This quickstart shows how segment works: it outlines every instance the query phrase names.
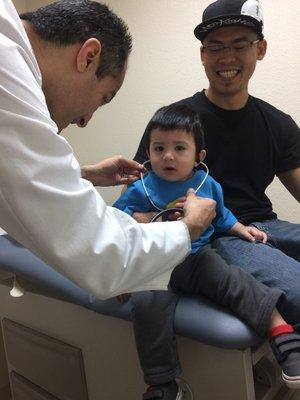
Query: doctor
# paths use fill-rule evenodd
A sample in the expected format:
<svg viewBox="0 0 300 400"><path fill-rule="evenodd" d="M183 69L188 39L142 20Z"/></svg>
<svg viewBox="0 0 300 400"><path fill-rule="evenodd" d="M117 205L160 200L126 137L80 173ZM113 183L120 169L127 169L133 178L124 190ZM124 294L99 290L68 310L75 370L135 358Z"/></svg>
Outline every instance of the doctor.
<svg viewBox="0 0 300 400"><path fill-rule="evenodd" d="M208 199L198 199L193 193L189 193L183 220L168 223L138 224L130 217L116 209L107 206L94 187L130 183L143 169L142 165L119 156L110 158L95 166L86 166L81 170L68 142L57 134L72 122L84 128L98 107L111 101L122 85L126 71L127 61L131 48L131 37L124 22L105 6L88 0L58 2L19 17L10 0L0 0L0 222L0 226L21 243L36 254L59 272L98 297L103 298L137 290L166 289L172 269L181 262L190 251L190 241L204 231L215 215L215 203Z"/></svg>

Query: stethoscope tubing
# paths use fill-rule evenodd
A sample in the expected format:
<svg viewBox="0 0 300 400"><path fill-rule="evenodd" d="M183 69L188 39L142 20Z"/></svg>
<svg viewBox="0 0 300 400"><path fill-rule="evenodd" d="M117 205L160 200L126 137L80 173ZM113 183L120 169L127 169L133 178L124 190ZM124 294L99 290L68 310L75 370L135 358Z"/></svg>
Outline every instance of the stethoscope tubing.
<svg viewBox="0 0 300 400"><path fill-rule="evenodd" d="M149 201L154 208L160 212L150 221L153 222L157 219L162 215L167 212L169 213L178 211L182 212L182 209L174 207L174 208L167 209L163 209L157 206L153 200L152 199L146 187L144 180L144 175L141 171L140 176L141 181L143 188L143 189ZM206 171L204 177L198 186L195 190L195 193L197 193L203 185L206 180L209 173L209 171L208 167L205 163L201 161L198 165L200 164L204 166ZM146 160L143 164L145 166L148 162L149 164L150 160Z"/></svg>

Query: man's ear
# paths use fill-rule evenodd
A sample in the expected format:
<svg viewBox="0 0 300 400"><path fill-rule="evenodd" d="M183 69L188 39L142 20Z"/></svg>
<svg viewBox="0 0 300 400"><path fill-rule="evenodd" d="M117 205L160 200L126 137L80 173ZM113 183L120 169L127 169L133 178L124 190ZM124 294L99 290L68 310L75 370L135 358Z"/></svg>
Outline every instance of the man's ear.
<svg viewBox="0 0 300 400"><path fill-rule="evenodd" d="M99 66L100 62L101 48L101 44L99 40L95 38L90 38L83 43L78 52L76 61L77 63L77 68L78 72L84 72L92 70L97 70Z"/></svg>
<svg viewBox="0 0 300 400"><path fill-rule="evenodd" d="M264 39L259 42L258 43L258 54L257 58L258 60L262 60L265 56L267 49L267 41Z"/></svg>
<svg viewBox="0 0 300 400"><path fill-rule="evenodd" d="M202 45L200 47L200 57L202 65L206 64L205 63L204 58L204 49Z"/></svg>

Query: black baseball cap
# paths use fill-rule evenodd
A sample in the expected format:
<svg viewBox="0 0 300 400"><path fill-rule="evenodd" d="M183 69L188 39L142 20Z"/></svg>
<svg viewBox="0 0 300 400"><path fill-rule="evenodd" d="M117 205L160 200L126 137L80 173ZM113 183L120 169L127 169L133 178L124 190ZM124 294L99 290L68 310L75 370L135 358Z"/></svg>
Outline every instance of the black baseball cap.
<svg viewBox="0 0 300 400"><path fill-rule="evenodd" d="M263 36L263 17L261 7L259 0L216 0L204 10L202 17L202 22L195 28L194 33L197 39L202 41L208 33L219 28L229 26L243 26L254 30L262 40Z"/></svg>

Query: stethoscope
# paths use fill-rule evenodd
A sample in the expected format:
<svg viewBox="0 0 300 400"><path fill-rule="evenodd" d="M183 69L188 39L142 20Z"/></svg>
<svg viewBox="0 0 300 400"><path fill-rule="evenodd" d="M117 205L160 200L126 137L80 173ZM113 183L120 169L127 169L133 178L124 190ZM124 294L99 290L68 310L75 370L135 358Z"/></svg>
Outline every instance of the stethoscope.
<svg viewBox="0 0 300 400"><path fill-rule="evenodd" d="M172 213L177 212L183 213L183 209L175 207L167 209L163 209L161 208L157 205L155 203L152 199L146 187L144 180L144 173L141 172L140 175L141 182L143 187L143 189L150 203L158 212L151 220L150 222L154 222L158 219L163 216L167 219L168 215ZM206 172L204 177L198 186L195 190L195 193L197 193L203 185L206 180L209 173L209 171L208 167L205 163L201 161L197 166L201 164L202 165L204 166ZM146 160L143 164L144 167L146 164L150 163L150 160Z"/></svg>

